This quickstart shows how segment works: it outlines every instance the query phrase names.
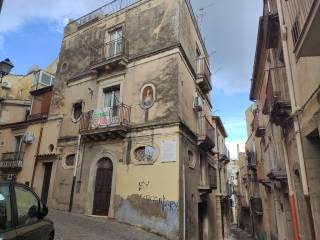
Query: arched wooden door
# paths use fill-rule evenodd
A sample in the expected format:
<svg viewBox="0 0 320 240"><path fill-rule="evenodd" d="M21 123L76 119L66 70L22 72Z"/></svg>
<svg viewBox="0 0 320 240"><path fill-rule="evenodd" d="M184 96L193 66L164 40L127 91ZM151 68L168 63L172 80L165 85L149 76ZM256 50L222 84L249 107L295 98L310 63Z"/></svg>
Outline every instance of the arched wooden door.
<svg viewBox="0 0 320 240"><path fill-rule="evenodd" d="M110 204L111 190L112 186L113 166L112 161L108 158L102 158L97 164L97 168L95 186L94 196L93 213L95 215L108 216L109 208Z"/></svg>

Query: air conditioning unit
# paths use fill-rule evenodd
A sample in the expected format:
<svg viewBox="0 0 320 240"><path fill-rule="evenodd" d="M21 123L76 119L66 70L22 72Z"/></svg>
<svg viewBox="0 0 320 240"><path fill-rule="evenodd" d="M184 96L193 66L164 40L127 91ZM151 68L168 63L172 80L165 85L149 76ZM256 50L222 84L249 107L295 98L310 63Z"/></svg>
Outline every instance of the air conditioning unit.
<svg viewBox="0 0 320 240"><path fill-rule="evenodd" d="M24 137L24 142L28 144L29 144L33 143L34 139L35 138L33 133L27 132Z"/></svg>
<svg viewBox="0 0 320 240"><path fill-rule="evenodd" d="M195 111L202 111L203 109L203 101L201 97L197 95L197 96L194 97L193 108Z"/></svg>

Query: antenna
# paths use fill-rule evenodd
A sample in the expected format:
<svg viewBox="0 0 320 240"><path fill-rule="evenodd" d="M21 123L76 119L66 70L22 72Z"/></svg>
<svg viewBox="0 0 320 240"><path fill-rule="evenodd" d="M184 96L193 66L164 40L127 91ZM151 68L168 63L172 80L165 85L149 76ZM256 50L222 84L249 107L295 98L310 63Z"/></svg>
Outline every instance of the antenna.
<svg viewBox="0 0 320 240"><path fill-rule="evenodd" d="M202 7L199 8L199 15L197 16L198 20L198 22L200 30L201 31L202 26L204 19L205 14L205 10L213 6L216 3L212 3L206 6Z"/></svg>

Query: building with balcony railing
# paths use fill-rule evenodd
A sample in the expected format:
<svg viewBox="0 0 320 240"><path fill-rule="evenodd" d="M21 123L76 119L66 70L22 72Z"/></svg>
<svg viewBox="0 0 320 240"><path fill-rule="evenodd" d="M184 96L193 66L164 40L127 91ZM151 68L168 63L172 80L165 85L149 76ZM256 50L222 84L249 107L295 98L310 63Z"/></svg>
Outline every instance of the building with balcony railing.
<svg viewBox="0 0 320 240"><path fill-rule="evenodd" d="M320 50L319 46L320 42L319 30L320 26L319 20L320 16L320 0L291 0L284 2L283 6L288 15L290 27L290 32L291 32L294 45L294 50L297 56L301 57L308 56L320 56Z"/></svg>
<svg viewBox="0 0 320 240"><path fill-rule="evenodd" d="M0 169L3 175L4 174L13 174L18 172L21 171L21 170L23 166L23 160L24 152L6 152L8 153L3 153L0 162Z"/></svg>
<svg viewBox="0 0 320 240"><path fill-rule="evenodd" d="M62 165L57 165L52 188L56 194L54 198L49 199L52 208L96 215L108 216L120 221L149 228L172 240L186 236L191 239L197 239L199 231L210 238L222 233L218 233L218 228L206 229L205 225L216 226L216 218L194 213L203 212L208 208L217 209L217 201L215 192L219 185L218 163L216 162L217 130L212 120L212 104L209 97L211 89L210 68L208 55L189 0L114 0L109 3L78 19L69 22L65 28L49 114L49 118L62 117L57 145ZM191 183L186 185L185 208L179 193L181 188L186 182ZM229 159L229 154L223 143L219 152ZM182 214L188 220L183 228ZM154 203L161 198L160 205ZM193 193L196 203L190 197ZM191 224L199 221L199 225Z"/></svg>
<svg viewBox="0 0 320 240"><path fill-rule="evenodd" d="M49 114L52 94L52 85L54 81L54 73L57 67L57 62L55 61L43 70L36 66L32 66L26 76L20 76L17 83L16 77L9 76L5 80L7 83L7 98L1 101L0 112L1 110L0 133L0 140L1 144L0 153L0 164L1 180L10 180L24 183L34 188L41 197L44 202L48 204L48 196L53 193L50 188L50 181L52 170L56 166L58 157L57 150L57 142L61 118L58 115L53 118L49 118ZM16 94L15 91L21 92L20 98L11 96Z"/></svg>
<svg viewBox="0 0 320 240"><path fill-rule="evenodd" d="M264 119L267 124L264 138L260 139L262 156L261 162L264 168L264 177L269 181L268 185L273 186L281 183L283 196L277 196L281 199L290 198L296 205L289 205L288 200L282 202L289 206L292 212L292 229L287 230L287 235L293 231L295 238L317 239L320 235L320 230L315 227L319 225L319 214L315 211L320 202L317 197L320 191L320 187L314 187L320 178L312 174L320 169L319 159L320 151L318 146L320 126L319 122L320 110L319 102L320 90L320 76L319 71L320 57L320 36L319 32L320 0L265 0L263 16L261 16L251 91L251 99L256 101L259 109L263 114ZM276 226L273 226L271 234L280 236L285 234L276 231ZM267 20L271 16L278 16L276 20L271 22ZM297 189L303 189L304 199ZM297 175L303 178L297 179Z"/></svg>

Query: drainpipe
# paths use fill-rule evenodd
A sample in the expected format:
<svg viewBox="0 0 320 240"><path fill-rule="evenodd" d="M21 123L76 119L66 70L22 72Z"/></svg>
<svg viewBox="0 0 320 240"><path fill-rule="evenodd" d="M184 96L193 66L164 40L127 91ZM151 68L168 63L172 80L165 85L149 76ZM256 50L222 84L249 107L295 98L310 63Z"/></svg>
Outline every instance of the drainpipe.
<svg viewBox="0 0 320 240"><path fill-rule="evenodd" d="M183 240L186 240L186 184L185 167L185 161L183 161L183 167L182 165L183 169Z"/></svg>
<svg viewBox="0 0 320 240"><path fill-rule="evenodd" d="M75 163L74 170L72 184L70 197L69 206L69 212L73 211L72 210L73 203L74 191L76 179L77 172L77 168L79 159L81 143L81 135L80 133L78 137L77 150Z"/></svg>
<svg viewBox="0 0 320 240"><path fill-rule="evenodd" d="M299 113L299 107L296 100L294 89L293 75L291 66L288 46L287 39L287 27L284 21L284 16L283 16L281 0L277 0L277 5L279 17L280 27L282 36L282 40L283 52L286 70L287 75L290 98L292 105L292 110L294 125L297 147L299 162L301 177L303 191L305 198L308 210L310 228L312 237L312 239L315 239L315 234L313 218L311 208L310 200L308 183L305 162L303 151L302 139L301 132L298 115Z"/></svg>
<svg viewBox="0 0 320 240"><path fill-rule="evenodd" d="M287 148L286 148L284 136L282 136L282 146L284 154L284 158L285 162L287 177L288 181L289 195L291 211L292 216L292 220L294 235L294 240L300 240L299 232L299 228L298 224L296 206L296 202L294 190L293 185L292 177L289 164Z"/></svg>
<svg viewBox="0 0 320 240"><path fill-rule="evenodd" d="M33 188L34 182L36 169L37 167L38 160L37 159L40 149L42 139L43 131L43 123L40 130L39 139L37 144L37 148L36 152L34 165L32 174L31 185L32 190Z"/></svg>

